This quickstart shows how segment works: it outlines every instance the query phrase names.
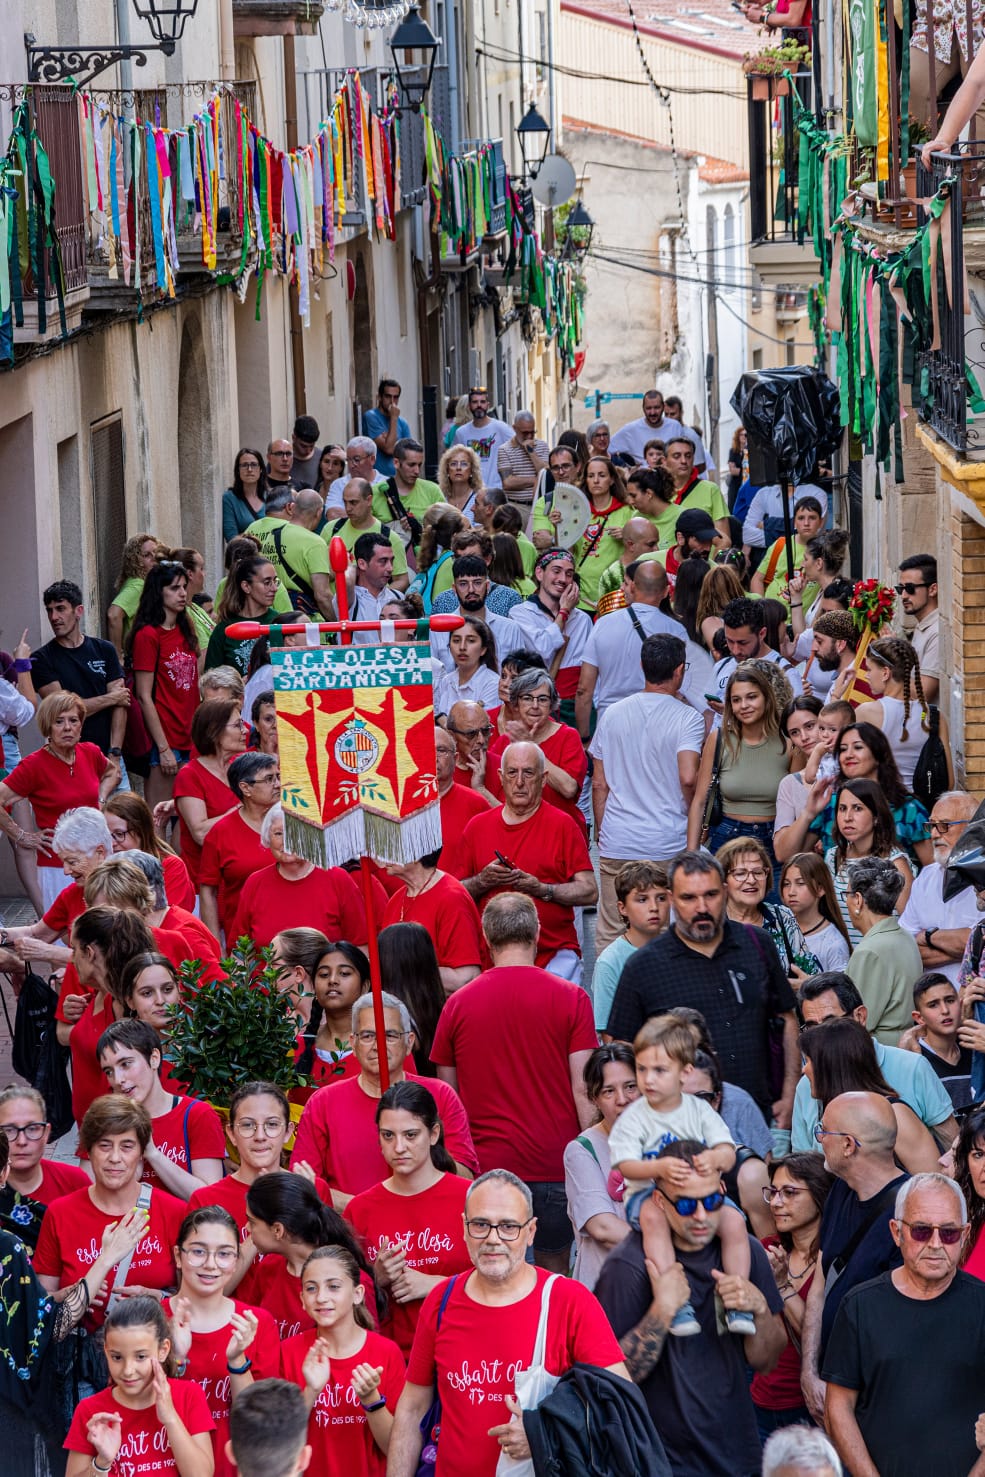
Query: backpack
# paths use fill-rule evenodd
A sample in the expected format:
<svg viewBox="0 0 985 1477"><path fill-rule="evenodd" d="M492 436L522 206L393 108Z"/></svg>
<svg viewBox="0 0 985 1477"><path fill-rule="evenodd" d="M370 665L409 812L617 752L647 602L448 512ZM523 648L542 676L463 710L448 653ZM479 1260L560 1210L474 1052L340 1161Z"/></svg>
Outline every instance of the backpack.
<svg viewBox="0 0 985 1477"><path fill-rule="evenodd" d="M18 1001L14 1029L12 1065L44 1098L53 1139L57 1139L71 1127L73 1122L71 1091L67 1072L70 1050L58 1042L55 1017L58 995L44 979L32 970L26 974Z"/></svg>
<svg viewBox="0 0 985 1477"><path fill-rule="evenodd" d="M930 705L928 735L917 759L912 781L912 792L923 804L929 814L940 795L948 790L949 784L947 751L940 737L940 712L938 706Z"/></svg>
<svg viewBox="0 0 985 1477"><path fill-rule="evenodd" d="M432 612L434 598L434 588L438 572L445 563L453 557L452 552L448 549L437 560L433 562L426 572L418 573L409 586L408 593L412 592L420 595L423 601L424 613L429 616Z"/></svg>

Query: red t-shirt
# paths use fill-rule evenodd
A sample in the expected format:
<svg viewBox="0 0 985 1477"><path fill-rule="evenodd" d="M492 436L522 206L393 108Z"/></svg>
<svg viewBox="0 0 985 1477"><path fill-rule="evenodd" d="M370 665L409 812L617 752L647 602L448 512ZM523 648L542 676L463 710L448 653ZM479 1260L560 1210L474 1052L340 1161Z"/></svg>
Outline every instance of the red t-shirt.
<svg viewBox="0 0 985 1477"><path fill-rule="evenodd" d="M440 1016L430 1057L436 1065L453 1067L478 1152L481 1170L505 1167L528 1182L563 1182L564 1148L580 1131L570 1076L569 1057L575 1052L595 1050L598 1041L589 994L579 987L535 967L505 966L484 972L448 998ZM509 1062L509 1091L504 1091L503 1062Z"/></svg>
<svg viewBox="0 0 985 1477"><path fill-rule="evenodd" d="M458 875L452 861L468 821L489 809L489 803L483 796L459 783L453 783L447 792L440 800L440 815L443 845L438 864L442 870Z"/></svg>
<svg viewBox="0 0 985 1477"><path fill-rule="evenodd" d="M219 942L204 923L191 912L182 907L171 905L165 913L161 926L167 931L181 935L190 951L193 958L210 959L218 963L220 956Z"/></svg>
<svg viewBox="0 0 985 1477"><path fill-rule="evenodd" d="M404 1386L406 1374L403 1356L397 1346L388 1338L367 1329L364 1342L357 1354L345 1359L331 1358L329 1382L316 1400L309 1419L308 1440L312 1448L311 1472L318 1477L385 1477L387 1459L372 1435L365 1412L352 1387L352 1374L357 1365L366 1362L383 1370L378 1395L386 1396L388 1410L393 1411ZM303 1362L317 1336L317 1331L313 1329L287 1341L281 1348L281 1374L284 1379L304 1389Z"/></svg>
<svg viewBox="0 0 985 1477"><path fill-rule="evenodd" d="M189 1198L188 1205L189 1212L205 1205L220 1206L228 1211L239 1227L241 1241L245 1241L250 1233L247 1218L247 1194L249 1186L231 1174L223 1179L195 1190ZM331 1189L322 1178L316 1176L315 1189L323 1203L330 1204Z"/></svg>
<svg viewBox="0 0 985 1477"><path fill-rule="evenodd" d="M42 1159L40 1166L42 1177L41 1185L31 1193L29 1198L49 1206L55 1200L81 1189L88 1189L91 1184L89 1177L81 1168L64 1162L50 1159Z"/></svg>
<svg viewBox="0 0 985 1477"><path fill-rule="evenodd" d="M111 1412L122 1416L120 1453L110 1470L112 1477L171 1477L180 1477L167 1431L158 1417L154 1403L141 1410L128 1409L116 1400L113 1387L81 1400L75 1411L64 1446L67 1450L95 1456L96 1451L86 1438L87 1423L96 1414ZM214 1427L205 1395L198 1384L189 1380L170 1379L169 1383L176 1411L189 1433L195 1435L213 1431Z"/></svg>
<svg viewBox="0 0 985 1477"><path fill-rule="evenodd" d="M96 1050L100 1035L117 1020L112 996L107 994L98 1014L94 1013L95 994L91 993L82 1015L71 1028L69 1042L72 1073L72 1109L75 1122L79 1126L87 1110L96 1099L108 1093L107 1081L99 1066ZM61 1018L58 1006L55 1018ZM76 994L80 987L76 984Z"/></svg>
<svg viewBox="0 0 985 1477"><path fill-rule="evenodd" d="M457 879L445 874L439 877L420 895L410 898L404 884L389 900L382 921L384 927L400 922L418 923L426 929L434 944L439 965L453 969L471 965L479 967L482 959L480 916L474 900Z"/></svg>
<svg viewBox="0 0 985 1477"><path fill-rule="evenodd" d="M264 1308L277 1324L281 1342L315 1326L305 1309L301 1299L301 1278L292 1275L283 1256L272 1254L255 1259L237 1290L250 1304ZM360 1272L360 1281L365 1291L366 1307L375 1321L377 1316L375 1289L372 1279L364 1272Z"/></svg>
<svg viewBox="0 0 985 1477"><path fill-rule="evenodd" d="M208 819L223 816L238 805L236 799L225 780L221 780L204 767L200 760L195 758L181 768L174 781L173 794L176 802L183 797L193 797L204 801ZM180 824L181 854L197 892L202 849L195 840L183 819Z"/></svg>
<svg viewBox="0 0 985 1477"><path fill-rule="evenodd" d="M167 957L178 968L185 960L202 963L201 982L209 982L226 979L216 955L217 943L210 935L213 953L203 957L204 951L197 936L191 937L186 932L152 925L151 930L156 949Z"/></svg>
<svg viewBox="0 0 985 1477"><path fill-rule="evenodd" d="M985 1282L985 1234L980 1233L963 1267L965 1272Z"/></svg>
<svg viewBox="0 0 985 1477"><path fill-rule="evenodd" d="M443 1406L436 1477L494 1477L500 1449L488 1429L510 1419L504 1398L515 1393L515 1373L531 1365L547 1271L537 1268L535 1287L521 1301L502 1306L489 1306L473 1301L466 1288L473 1278L462 1276L455 1282L436 1332L437 1314L444 1287L434 1288L422 1306L407 1375L410 1383L436 1387ZM582 1284L560 1276L551 1287L544 1365L550 1374L561 1375L578 1362L605 1368L623 1362L624 1355L596 1298Z"/></svg>
<svg viewBox="0 0 985 1477"><path fill-rule="evenodd" d="M168 1160L190 1173L190 1167L185 1138L186 1131L192 1160L209 1158L223 1160L226 1152L226 1142L220 1118L210 1104L187 1097L179 1097L174 1106L167 1112L152 1119L153 1143ZM158 1189L162 1185L156 1173L145 1164L142 1174L143 1181Z"/></svg>
<svg viewBox="0 0 985 1477"><path fill-rule="evenodd" d="M346 940L363 946L368 941L365 912L359 891L349 874L339 867L315 869L297 882L285 880L274 863L252 874L244 884L233 932L234 939L246 934L260 947L270 944L277 933L284 929L305 926L320 930L330 940Z"/></svg>
<svg viewBox="0 0 985 1477"><path fill-rule="evenodd" d="M208 832L203 845L199 873L199 886L207 885L217 889L219 920L224 934L227 949L231 949L235 941L234 927L242 889L249 876L270 866L272 858L269 849L262 845L259 834L244 821L238 808L226 815Z"/></svg>
<svg viewBox="0 0 985 1477"><path fill-rule="evenodd" d="M215 1460L215 1477L234 1477L238 1470L225 1456L225 1448L229 1435L229 1415L232 1402L231 1379L227 1371L226 1350L233 1333L232 1323L213 1331L193 1333L187 1368L183 1379L196 1384L204 1394L214 1428L213 1445ZM236 1313L253 1312L258 1320L257 1335L244 1356L251 1360L253 1380L277 1378L280 1372L280 1352L276 1326L270 1314L233 1298ZM165 1299L163 1305L166 1315L171 1317L171 1299Z"/></svg>
<svg viewBox="0 0 985 1477"><path fill-rule="evenodd" d="M518 868L549 884L567 883L579 872L591 872L592 866L583 828L554 806L541 804L532 815L515 825L506 824L501 807L477 816L467 824L453 869L460 878L473 877L496 858L497 849ZM540 922L540 933L536 963L543 968L559 950L570 949L580 954L575 928L573 907L534 898L534 903ZM482 896L482 906L499 893L510 889L495 886Z"/></svg>
<svg viewBox="0 0 985 1477"><path fill-rule="evenodd" d="M380 1184L354 1197L346 1206L343 1213L359 1235L370 1263L375 1263L383 1238L392 1244L399 1240L405 1245L408 1266L430 1276L444 1276L471 1270L472 1264L464 1238L462 1218L470 1180L447 1173L429 1189L413 1196L401 1195ZM382 1331L396 1342L405 1357L409 1356L423 1299L401 1304L390 1296L387 1303L387 1315L381 1324Z"/></svg>
<svg viewBox="0 0 985 1477"><path fill-rule="evenodd" d="M45 1215L33 1260L34 1270L39 1274L58 1278L60 1287L67 1287L79 1280L97 1259L106 1227L120 1218L98 1210L88 1189L80 1189L51 1203ZM186 1203L159 1189L154 1189L150 1199L148 1232L136 1248L123 1282L161 1290L175 1287L176 1275L172 1254L187 1207ZM85 1321L89 1328L98 1327L105 1319L105 1310L101 1308L90 1308Z"/></svg>
<svg viewBox="0 0 985 1477"><path fill-rule="evenodd" d="M555 733L539 745L546 759L576 780L579 790L574 798L568 799L555 790L549 780L544 784L543 799L571 816L587 834L585 817L577 804L587 771L587 756L577 731L568 725L561 724ZM503 797L500 768L503 751L514 740L504 734L491 745L487 761L487 788L502 801Z"/></svg>
<svg viewBox="0 0 985 1477"><path fill-rule="evenodd" d="M58 936L68 935L74 921L87 909L82 886L78 883L70 883L57 897L40 920Z"/></svg>
<svg viewBox="0 0 985 1477"><path fill-rule="evenodd" d="M133 671L154 673L152 696L169 748L186 751L191 749L191 724L200 703L197 654L179 628L143 626L133 640L132 663Z"/></svg>
<svg viewBox="0 0 985 1477"><path fill-rule="evenodd" d="M776 1364L767 1375L757 1371L753 1376L750 1392L754 1404L765 1409L777 1411L797 1409L803 1405L804 1399L801 1384L801 1356L798 1348L792 1343L788 1332L787 1342ZM796 1285L797 1294L806 1303L809 1290L814 1276L812 1271L802 1282ZM779 1237L772 1236L763 1239L764 1246L779 1245Z"/></svg>
<svg viewBox="0 0 985 1477"><path fill-rule="evenodd" d="M161 859L163 868L165 892L168 904L188 910L194 910L196 893L187 868L182 858L172 853L164 853Z"/></svg>
<svg viewBox="0 0 985 1477"><path fill-rule="evenodd" d="M96 744L81 741L76 747L74 762L71 766L44 748L24 757L7 776L4 782L16 795L30 799L39 831L53 829L60 817L68 810L79 807L99 808L99 784L107 766L107 759ZM59 855L37 852L38 867L62 868Z"/></svg>
<svg viewBox="0 0 985 1477"><path fill-rule="evenodd" d="M391 1174L380 1150L375 1115L379 1099L370 1097L361 1086L358 1076L319 1089L305 1106L298 1128L290 1164L306 1161L336 1189L354 1195L373 1187ZM444 1129L445 1144L452 1159L477 1173L478 1163L463 1105L456 1092L446 1082L405 1073L406 1080L420 1082L435 1099Z"/></svg>

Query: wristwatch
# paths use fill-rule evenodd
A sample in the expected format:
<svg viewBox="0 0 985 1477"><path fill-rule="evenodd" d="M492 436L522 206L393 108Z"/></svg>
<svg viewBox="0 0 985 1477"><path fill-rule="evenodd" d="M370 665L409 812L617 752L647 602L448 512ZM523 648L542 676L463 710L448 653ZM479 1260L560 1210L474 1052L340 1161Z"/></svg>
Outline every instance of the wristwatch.
<svg viewBox="0 0 985 1477"><path fill-rule="evenodd" d="M932 937L938 930L937 926L924 929L924 945L929 948L932 947Z"/></svg>
<svg viewBox="0 0 985 1477"><path fill-rule="evenodd" d="M107 749L107 756L118 757L122 756L122 748L118 746L114 746Z"/></svg>

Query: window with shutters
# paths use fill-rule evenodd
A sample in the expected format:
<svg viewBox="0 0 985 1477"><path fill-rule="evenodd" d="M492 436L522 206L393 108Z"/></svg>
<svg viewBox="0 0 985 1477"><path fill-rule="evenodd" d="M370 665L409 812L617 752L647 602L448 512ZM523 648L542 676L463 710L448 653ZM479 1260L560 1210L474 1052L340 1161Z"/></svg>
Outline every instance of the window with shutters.
<svg viewBox="0 0 985 1477"><path fill-rule="evenodd" d="M117 589L123 549L127 539L124 467L124 438L121 412L93 424L90 434L91 477L93 497L96 567L96 580L102 621Z"/></svg>

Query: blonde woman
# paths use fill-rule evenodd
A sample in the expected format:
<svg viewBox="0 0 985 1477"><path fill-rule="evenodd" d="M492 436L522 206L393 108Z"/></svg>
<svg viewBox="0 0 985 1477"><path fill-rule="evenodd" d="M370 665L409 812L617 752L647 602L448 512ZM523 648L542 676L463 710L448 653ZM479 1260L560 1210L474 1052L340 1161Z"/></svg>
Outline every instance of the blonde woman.
<svg viewBox="0 0 985 1477"><path fill-rule="evenodd" d="M475 452L468 446L452 446L442 456L438 471L438 484L446 502L471 521L475 521L474 512L475 496L483 484L480 460Z"/></svg>

